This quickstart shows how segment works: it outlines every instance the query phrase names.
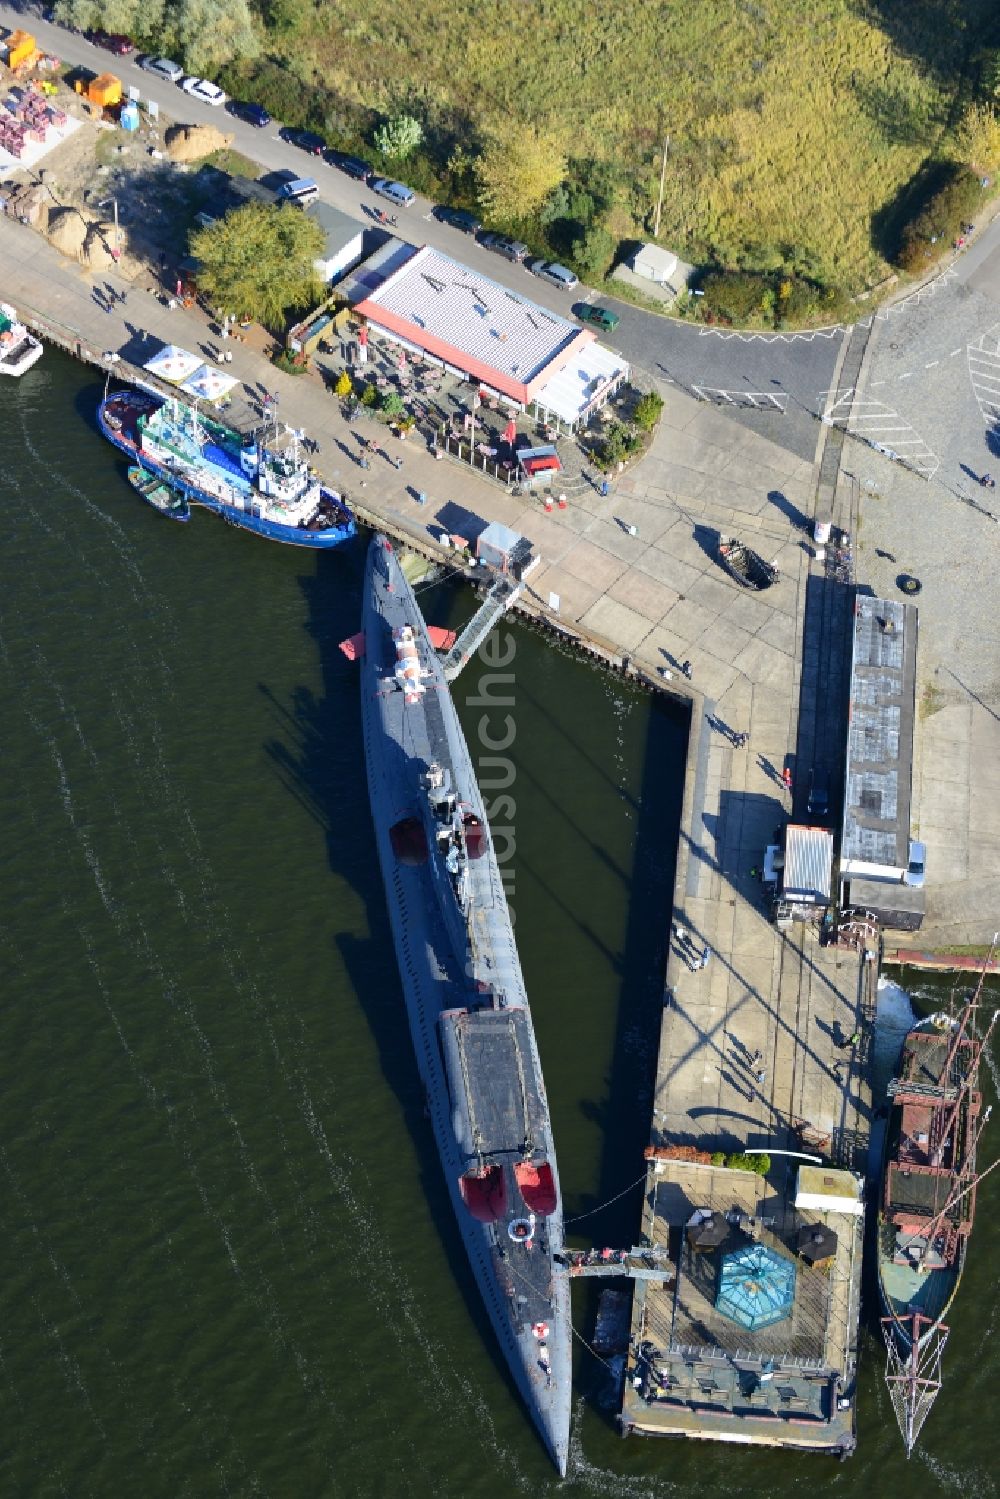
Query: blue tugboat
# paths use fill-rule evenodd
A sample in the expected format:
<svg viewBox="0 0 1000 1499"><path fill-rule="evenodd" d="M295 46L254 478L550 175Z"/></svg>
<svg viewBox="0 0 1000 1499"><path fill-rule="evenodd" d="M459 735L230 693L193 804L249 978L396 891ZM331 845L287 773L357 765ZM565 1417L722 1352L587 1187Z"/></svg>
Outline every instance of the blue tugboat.
<svg viewBox="0 0 1000 1499"><path fill-rule="evenodd" d="M315 473L301 456L298 434L271 420L245 436L174 398L165 399L141 388L116 392L102 402L97 416L102 433L151 479L161 480L180 503L174 508L148 498L162 513L184 520L189 506L197 504L220 514L231 523L272 540L303 547L332 548L356 535L356 522L348 506L337 492L322 488Z"/></svg>

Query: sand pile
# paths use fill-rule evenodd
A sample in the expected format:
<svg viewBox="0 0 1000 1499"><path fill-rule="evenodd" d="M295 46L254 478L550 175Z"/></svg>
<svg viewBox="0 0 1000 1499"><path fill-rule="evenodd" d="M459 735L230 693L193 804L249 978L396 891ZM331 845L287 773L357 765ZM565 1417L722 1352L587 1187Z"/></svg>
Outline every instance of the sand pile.
<svg viewBox="0 0 1000 1499"><path fill-rule="evenodd" d="M183 163L196 161L214 152L226 148L232 144L234 137L217 130L214 126L176 125L167 130L165 137L166 153L172 161Z"/></svg>
<svg viewBox="0 0 1000 1499"><path fill-rule="evenodd" d="M81 259L90 225L77 208L67 207L51 211L49 215L48 238L55 248L61 253L73 259Z"/></svg>

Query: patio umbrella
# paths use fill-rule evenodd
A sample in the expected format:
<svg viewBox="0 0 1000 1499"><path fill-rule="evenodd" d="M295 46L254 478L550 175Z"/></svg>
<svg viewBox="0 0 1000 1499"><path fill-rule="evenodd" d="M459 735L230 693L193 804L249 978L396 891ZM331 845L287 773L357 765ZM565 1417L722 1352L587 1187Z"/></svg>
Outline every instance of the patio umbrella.
<svg viewBox="0 0 1000 1499"><path fill-rule="evenodd" d="M183 381L181 389L187 393L207 401L214 402L223 398L239 382L234 378L206 364L202 364L191 376Z"/></svg>
<svg viewBox="0 0 1000 1499"><path fill-rule="evenodd" d="M200 357L174 345L166 345L145 364L144 368L165 381L179 384L192 376L203 365Z"/></svg>

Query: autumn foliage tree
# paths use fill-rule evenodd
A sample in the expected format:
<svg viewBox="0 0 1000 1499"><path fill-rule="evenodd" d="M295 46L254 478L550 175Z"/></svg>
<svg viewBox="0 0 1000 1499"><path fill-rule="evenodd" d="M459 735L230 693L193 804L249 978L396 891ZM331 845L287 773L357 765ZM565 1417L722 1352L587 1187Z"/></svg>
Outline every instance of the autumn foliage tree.
<svg viewBox="0 0 1000 1499"><path fill-rule="evenodd" d="M497 222L506 223L517 222L534 213L567 175L567 162L561 138L554 133L521 124L512 119L492 125L475 167L479 201L486 213Z"/></svg>
<svg viewBox="0 0 1000 1499"><path fill-rule="evenodd" d="M325 248L324 234L316 221L296 207L250 202L190 235L190 251L198 262L197 284L221 313L249 316L272 328L281 324L288 310L316 302L321 291L315 263Z"/></svg>
<svg viewBox="0 0 1000 1499"><path fill-rule="evenodd" d="M966 109L955 135L955 150L959 161L981 172L991 173L1000 168L1000 116L991 104L973 104Z"/></svg>

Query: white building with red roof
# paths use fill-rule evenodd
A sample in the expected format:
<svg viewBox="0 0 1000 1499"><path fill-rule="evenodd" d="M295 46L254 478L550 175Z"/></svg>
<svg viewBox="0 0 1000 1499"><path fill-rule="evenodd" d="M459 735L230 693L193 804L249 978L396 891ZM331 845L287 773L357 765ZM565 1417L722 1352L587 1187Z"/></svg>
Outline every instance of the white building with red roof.
<svg viewBox="0 0 1000 1499"><path fill-rule="evenodd" d="M481 386L482 390L516 409L527 409L550 425L571 430L587 421L629 375L628 363L596 342L595 334L426 245L399 266L378 286L355 303L354 308L380 335Z"/></svg>

